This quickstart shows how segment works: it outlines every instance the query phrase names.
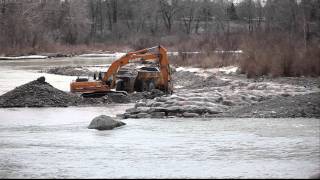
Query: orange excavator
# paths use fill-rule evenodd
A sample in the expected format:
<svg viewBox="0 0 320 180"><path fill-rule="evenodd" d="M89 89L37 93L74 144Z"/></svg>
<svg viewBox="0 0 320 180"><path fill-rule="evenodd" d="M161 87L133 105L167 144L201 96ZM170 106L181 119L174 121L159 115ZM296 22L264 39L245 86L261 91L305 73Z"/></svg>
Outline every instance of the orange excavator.
<svg viewBox="0 0 320 180"><path fill-rule="evenodd" d="M107 94L111 92L121 92L144 91L149 91L153 89L158 89L163 91L166 93L172 93L173 87L171 76L171 71L169 63L167 54L167 50L163 47L159 45L159 46L144 49L128 53L112 63L108 70L103 74L105 75L100 74L98 79L94 78L92 81L87 79L79 78L74 81L70 84L70 88L71 92L77 93L81 93L85 97L99 97ZM137 62L146 63L146 61L156 61L157 67L142 67L138 72L137 76L132 77L119 75L121 67L129 63L133 62ZM116 91L112 90L116 88Z"/></svg>

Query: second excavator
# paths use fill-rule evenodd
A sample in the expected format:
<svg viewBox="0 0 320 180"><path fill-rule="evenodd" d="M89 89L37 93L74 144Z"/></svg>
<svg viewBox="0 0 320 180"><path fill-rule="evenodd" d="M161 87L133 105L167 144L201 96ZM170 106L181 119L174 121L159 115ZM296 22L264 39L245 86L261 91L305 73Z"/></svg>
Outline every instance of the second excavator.
<svg viewBox="0 0 320 180"><path fill-rule="evenodd" d="M171 77L171 70L167 54L167 50L163 47L159 45L159 46L144 49L132 52L129 52L112 63L109 68L104 74L100 74L98 79L91 80L78 78L70 84L70 88L71 92L77 93L81 93L85 97L99 97L109 93L110 92L122 92L145 91L149 91L153 89L158 89L163 91L166 93L173 93L173 85ZM152 67L143 67L138 70L138 74L135 76L126 76L121 69L121 68L129 63L134 62L139 62L144 63L152 61L158 66Z"/></svg>

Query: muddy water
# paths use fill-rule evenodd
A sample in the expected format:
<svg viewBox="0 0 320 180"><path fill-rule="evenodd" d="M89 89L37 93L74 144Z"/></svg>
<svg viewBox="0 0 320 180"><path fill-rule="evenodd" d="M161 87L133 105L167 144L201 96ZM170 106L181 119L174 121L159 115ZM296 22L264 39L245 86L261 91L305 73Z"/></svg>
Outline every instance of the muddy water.
<svg viewBox="0 0 320 180"><path fill-rule="evenodd" d="M22 108L0 109L0 178L104 178L151 178L181 178L185 177L198 178L305 178L320 172L320 119L180 119L176 118L168 119L128 119L124 120L127 125L113 131L102 131L90 130L86 128L93 117L102 114L114 116L122 112L133 104L102 107L35 108ZM0 61L0 92L7 92L20 83L32 80L40 74L35 71L52 65L51 60L36 60L45 62L41 65L27 61L17 63ZM52 85L67 89L71 77L50 75L44 74ZM80 60L82 64L93 63L89 60ZM61 61L59 65L68 65L70 61ZM91 65L101 64L99 60Z"/></svg>

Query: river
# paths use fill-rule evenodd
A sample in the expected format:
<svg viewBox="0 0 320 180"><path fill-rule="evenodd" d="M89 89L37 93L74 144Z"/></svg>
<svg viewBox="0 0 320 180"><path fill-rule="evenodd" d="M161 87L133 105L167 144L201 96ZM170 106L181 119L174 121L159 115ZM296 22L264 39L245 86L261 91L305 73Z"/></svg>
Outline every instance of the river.
<svg viewBox="0 0 320 180"><path fill-rule="evenodd" d="M123 105L109 105L105 107L34 108L16 108L0 109L0 178L307 178L320 172L320 120L299 118L289 119L233 119L227 118L187 119L179 118L157 119L127 119L123 120L127 125L111 131L100 131L86 129L90 122L95 116L103 114L112 116L124 112L126 108L133 107L132 103ZM75 63L91 65L100 65L110 60L97 59L99 60L70 58L70 59L27 60L21 61L0 61L0 90L2 94L21 84L32 80L43 74L51 84L60 89L68 91L69 83L74 77L44 74L37 71L50 66L61 65L71 65Z"/></svg>

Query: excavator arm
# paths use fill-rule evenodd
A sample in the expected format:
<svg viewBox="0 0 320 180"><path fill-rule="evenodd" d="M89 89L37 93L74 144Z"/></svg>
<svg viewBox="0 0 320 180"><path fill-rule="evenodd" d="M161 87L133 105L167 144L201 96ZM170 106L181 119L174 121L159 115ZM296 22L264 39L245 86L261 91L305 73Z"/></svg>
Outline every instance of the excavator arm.
<svg viewBox="0 0 320 180"><path fill-rule="evenodd" d="M150 60L159 59L160 71L162 74L164 81L164 86L167 87L170 80L170 76L169 65L167 54L167 50L161 46L155 46L157 47L148 48L133 52L130 52L123 56L119 59L113 62L106 73L105 73L103 78L102 80L107 83L111 81L110 85L110 89L114 88L115 86L115 76L121 67L131 62L130 61L130 60L139 59L139 61L146 61ZM158 48L158 52L156 53L152 53L151 51L157 48Z"/></svg>

